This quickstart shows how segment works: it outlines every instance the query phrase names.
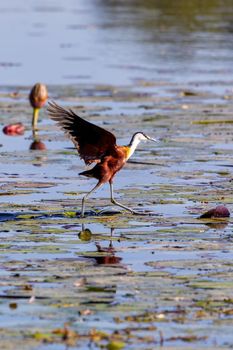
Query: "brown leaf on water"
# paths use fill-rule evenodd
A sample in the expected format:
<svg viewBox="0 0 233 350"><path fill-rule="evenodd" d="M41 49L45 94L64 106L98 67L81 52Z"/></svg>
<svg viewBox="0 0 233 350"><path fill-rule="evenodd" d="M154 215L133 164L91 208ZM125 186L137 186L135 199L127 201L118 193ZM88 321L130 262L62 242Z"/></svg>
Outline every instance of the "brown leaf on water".
<svg viewBox="0 0 233 350"><path fill-rule="evenodd" d="M25 284L23 287L24 290L27 291L32 291L33 289L32 285L28 284Z"/></svg>
<svg viewBox="0 0 233 350"><path fill-rule="evenodd" d="M56 335L61 336L62 340L66 342L70 345L73 346L76 342L79 337L80 337L78 333L76 331L72 330L71 330L65 323L64 328L53 329L52 334Z"/></svg>
<svg viewBox="0 0 233 350"><path fill-rule="evenodd" d="M183 97L185 97L198 96L198 93L190 90L185 90L183 91L179 94Z"/></svg>
<svg viewBox="0 0 233 350"><path fill-rule="evenodd" d="M185 336L181 336L171 337L165 340L168 341L178 341L191 342L203 340L205 340L209 337L205 336L188 335L183 335Z"/></svg>
<svg viewBox="0 0 233 350"><path fill-rule="evenodd" d="M109 339L109 335L106 333L105 332L94 329L91 329L89 333L89 335L90 339L94 342L98 342L97 343L102 340L107 340Z"/></svg>
<svg viewBox="0 0 233 350"><path fill-rule="evenodd" d="M203 218L219 218L230 217L230 213L228 209L224 206L222 205L220 205L216 207L209 210L200 216L201 220Z"/></svg>
<svg viewBox="0 0 233 350"><path fill-rule="evenodd" d="M9 308L13 310L17 309L18 305L16 302L11 302L13 303L9 303Z"/></svg>
<svg viewBox="0 0 233 350"><path fill-rule="evenodd" d="M222 311L225 315L230 315L228 316L233 315L233 309L226 309Z"/></svg>

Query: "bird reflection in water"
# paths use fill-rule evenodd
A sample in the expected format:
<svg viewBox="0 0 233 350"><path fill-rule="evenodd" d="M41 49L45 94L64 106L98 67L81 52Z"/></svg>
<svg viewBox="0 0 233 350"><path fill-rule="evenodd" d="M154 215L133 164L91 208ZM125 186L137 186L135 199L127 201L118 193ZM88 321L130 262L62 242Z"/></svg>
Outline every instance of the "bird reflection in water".
<svg viewBox="0 0 233 350"><path fill-rule="evenodd" d="M101 246L99 242L96 242L95 245L97 249L97 252L101 254L97 255L95 251L93 255L90 253L89 255L85 255L85 258L90 258L95 260L97 264L102 265L116 265L121 263L122 258L115 255L116 254L116 250L114 249L112 241L112 237L114 232L114 228L110 228L111 231L109 245L106 247ZM79 237L85 237L87 238L82 240L90 240L92 234L90 230L86 228L84 224L82 224L82 229L80 233L79 232Z"/></svg>

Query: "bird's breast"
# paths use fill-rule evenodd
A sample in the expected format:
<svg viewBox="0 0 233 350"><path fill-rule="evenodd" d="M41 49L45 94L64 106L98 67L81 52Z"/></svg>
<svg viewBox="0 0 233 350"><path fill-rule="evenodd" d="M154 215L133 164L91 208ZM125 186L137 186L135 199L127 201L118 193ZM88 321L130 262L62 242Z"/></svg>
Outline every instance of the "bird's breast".
<svg viewBox="0 0 233 350"><path fill-rule="evenodd" d="M122 154L125 162L129 159L133 152L132 151L130 147L128 146L121 146L120 149L120 151Z"/></svg>

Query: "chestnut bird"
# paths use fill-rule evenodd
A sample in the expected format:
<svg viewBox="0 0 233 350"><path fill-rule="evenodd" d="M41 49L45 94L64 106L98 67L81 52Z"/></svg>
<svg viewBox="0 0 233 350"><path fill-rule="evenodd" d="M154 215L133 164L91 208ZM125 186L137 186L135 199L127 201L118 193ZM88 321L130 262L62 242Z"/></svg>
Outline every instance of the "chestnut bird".
<svg viewBox="0 0 233 350"><path fill-rule="evenodd" d="M129 144L125 146L118 146L116 143L116 137L110 132L100 127L85 120L74 113L71 109L67 110L53 102L49 102L49 106L47 109L49 113L49 117L56 122L65 132L70 137L78 151L80 157L88 165L95 163L97 164L89 170L84 171L79 174L87 177L96 178L98 181L94 188L83 197L82 202L81 217L84 217L85 209L85 201L90 194L107 182L109 182L110 188L111 202L116 205L121 207L129 211L134 214L139 214L132 209L116 201L113 194L113 179L115 175L125 164L127 160L131 157L139 143L148 140L155 142L159 142L157 140L152 138L141 132L137 132L133 135Z"/></svg>

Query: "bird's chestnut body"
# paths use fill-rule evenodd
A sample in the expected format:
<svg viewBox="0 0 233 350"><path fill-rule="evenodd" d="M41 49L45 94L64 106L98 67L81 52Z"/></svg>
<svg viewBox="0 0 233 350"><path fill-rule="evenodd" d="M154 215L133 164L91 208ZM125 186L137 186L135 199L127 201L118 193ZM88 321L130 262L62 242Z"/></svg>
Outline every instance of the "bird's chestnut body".
<svg viewBox="0 0 233 350"><path fill-rule="evenodd" d="M92 169L79 173L79 175L83 175L87 177L92 177L97 179L102 184L103 184L107 182L112 181L116 173L125 165L127 157L127 151L126 146L116 146L114 151L111 155L107 155L102 158L101 161L96 164Z"/></svg>

